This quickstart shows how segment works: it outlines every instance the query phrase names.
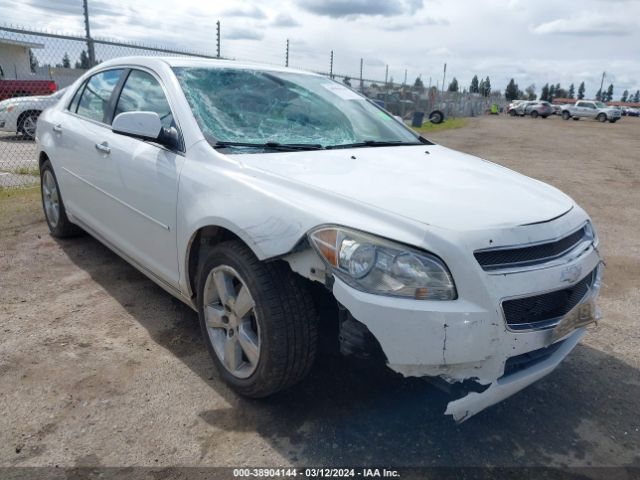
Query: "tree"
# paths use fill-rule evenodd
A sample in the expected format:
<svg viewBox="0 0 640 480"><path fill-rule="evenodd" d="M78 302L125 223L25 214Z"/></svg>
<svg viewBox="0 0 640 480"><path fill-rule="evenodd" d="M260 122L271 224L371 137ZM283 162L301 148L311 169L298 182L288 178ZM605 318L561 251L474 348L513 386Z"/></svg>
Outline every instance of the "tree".
<svg viewBox="0 0 640 480"><path fill-rule="evenodd" d="M71 64L70 59L68 53L65 52L65 53L62 60L62 67L65 68L71 68Z"/></svg>
<svg viewBox="0 0 640 480"><path fill-rule="evenodd" d="M38 66L38 61L33 52L30 48L29 51L29 57L30 69L32 73L35 73Z"/></svg>
<svg viewBox="0 0 640 480"><path fill-rule="evenodd" d="M487 75L486 79L481 81L479 87L479 93L485 97L486 97L490 96L491 92L491 85L489 77Z"/></svg>
<svg viewBox="0 0 640 480"><path fill-rule="evenodd" d="M448 90L450 92L457 92L459 91L459 87L457 79L456 80L455 76L449 85Z"/></svg>
<svg viewBox="0 0 640 480"><path fill-rule="evenodd" d="M479 93L480 89L479 88L479 81L477 75L474 75L474 76L471 82L469 90L470 93Z"/></svg>
<svg viewBox="0 0 640 480"><path fill-rule="evenodd" d="M414 84L414 89L415 89L421 92L424 90L424 85L422 81L420 76L418 76L415 81Z"/></svg>
<svg viewBox="0 0 640 480"><path fill-rule="evenodd" d="M505 90L505 97L507 101L511 101L517 99L518 97L518 86L515 82L513 78L511 78Z"/></svg>
<svg viewBox="0 0 640 480"><path fill-rule="evenodd" d="M542 88L540 96L540 100L545 101L549 101L549 86L547 82Z"/></svg>
<svg viewBox="0 0 640 480"><path fill-rule="evenodd" d="M90 64L88 55L86 51L82 50L80 54L79 60L75 64L75 68L78 69L88 69L90 68Z"/></svg>
<svg viewBox="0 0 640 480"><path fill-rule="evenodd" d="M345 76L343 80L343 84L347 85L347 86L351 87L351 80L349 76Z"/></svg>
<svg viewBox="0 0 640 480"><path fill-rule="evenodd" d="M608 88L606 93L604 95L605 98L604 101L608 102L612 101L613 97L614 88L613 84L610 84Z"/></svg>
<svg viewBox="0 0 640 480"><path fill-rule="evenodd" d="M536 88L534 83L525 88L526 99L529 100L536 100L537 96L535 92Z"/></svg>
<svg viewBox="0 0 640 480"><path fill-rule="evenodd" d="M633 102L636 103L640 103L640 90L637 90L633 98Z"/></svg>
<svg viewBox="0 0 640 480"><path fill-rule="evenodd" d="M568 96L567 98L573 99L575 96L575 88L573 83L569 86Z"/></svg>
<svg viewBox="0 0 640 480"><path fill-rule="evenodd" d="M596 94L595 98L597 99L595 100L601 101L602 99L602 91L603 90L599 89Z"/></svg>
<svg viewBox="0 0 640 480"><path fill-rule="evenodd" d="M581 82L581 84L579 86L577 99L580 100L584 99L585 93L585 86L584 82Z"/></svg>
<svg viewBox="0 0 640 480"><path fill-rule="evenodd" d="M623 94L620 100L622 102L627 102L629 95L629 94L628 90L624 90Z"/></svg>

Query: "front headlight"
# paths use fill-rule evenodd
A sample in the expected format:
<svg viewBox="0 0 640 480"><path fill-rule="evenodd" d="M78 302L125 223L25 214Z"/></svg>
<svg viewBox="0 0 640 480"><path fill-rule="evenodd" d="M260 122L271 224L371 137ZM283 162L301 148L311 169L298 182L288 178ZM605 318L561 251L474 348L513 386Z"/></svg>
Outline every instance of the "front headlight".
<svg viewBox="0 0 640 480"><path fill-rule="evenodd" d="M364 233L340 227L319 227L308 234L310 243L338 277L355 288L370 293L426 300L453 300L458 297L452 277L445 264L436 256L388 240Z"/></svg>

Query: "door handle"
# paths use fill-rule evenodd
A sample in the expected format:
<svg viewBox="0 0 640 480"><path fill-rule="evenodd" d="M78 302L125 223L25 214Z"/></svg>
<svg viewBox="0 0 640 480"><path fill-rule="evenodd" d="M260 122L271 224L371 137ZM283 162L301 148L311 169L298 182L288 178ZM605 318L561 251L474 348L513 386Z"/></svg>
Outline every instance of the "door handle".
<svg viewBox="0 0 640 480"><path fill-rule="evenodd" d="M53 131L57 133L62 133L63 129L61 124L60 124L53 126Z"/></svg>
<svg viewBox="0 0 640 480"><path fill-rule="evenodd" d="M100 151L106 154L108 154L112 151L111 150L107 142L105 141L99 144L95 144L95 148Z"/></svg>

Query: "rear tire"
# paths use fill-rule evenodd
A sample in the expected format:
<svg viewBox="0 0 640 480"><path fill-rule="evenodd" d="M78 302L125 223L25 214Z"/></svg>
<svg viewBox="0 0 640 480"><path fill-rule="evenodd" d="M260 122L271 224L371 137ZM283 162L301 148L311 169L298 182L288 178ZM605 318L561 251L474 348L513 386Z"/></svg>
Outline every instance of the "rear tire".
<svg viewBox="0 0 640 480"><path fill-rule="evenodd" d="M20 133L26 138L31 140L35 138L37 122L38 118L41 113L40 111L29 111L22 114L21 115L18 121L18 133Z"/></svg>
<svg viewBox="0 0 640 480"><path fill-rule="evenodd" d="M437 110L435 110L430 113L429 118L430 122L434 124L438 124L442 123L444 119L444 115L441 111Z"/></svg>
<svg viewBox="0 0 640 480"><path fill-rule="evenodd" d="M211 249L201 261L198 276L197 302L201 329L209 352L223 380L240 395L257 398L265 397L291 386L303 379L311 368L315 358L317 346L317 315L311 295L294 273L282 262L262 262L240 241L226 241Z"/></svg>
<svg viewBox="0 0 640 480"><path fill-rule="evenodd" d="M536 118L538 117L538 112L534 110L535 111L532 111L530 115L531 115L531 117L535 119Z"/></svg>
<svg viewBox="0 0 640 480"><path fill-rule="evenodd" d="M83 232L78 226L72 223L68 219L56 177L49 159L42 163L40 171L42 203L46 221L52 236L59 238L65 238L79 235Z"/></svg>

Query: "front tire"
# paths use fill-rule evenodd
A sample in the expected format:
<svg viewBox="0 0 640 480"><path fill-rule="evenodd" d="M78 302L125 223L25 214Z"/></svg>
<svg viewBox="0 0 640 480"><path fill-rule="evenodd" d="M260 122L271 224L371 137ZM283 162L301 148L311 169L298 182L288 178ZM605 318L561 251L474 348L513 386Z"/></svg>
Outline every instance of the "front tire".
<svg viewBox="0 0 640 480"><path fill-rule="evenodd" d="M223 380L240 395L257 398L265 397L291 386L303 379L309 371L315 359L317 344L317 314L310 294L288 267L280 262L262 263L245 245L238 241L227 241L211 249L201 263L198 278L198 309L201 328L208 350Z"/></svg>
<svg viewBox="0 0 640 480"><path fill-rule="evenodd" d="M57 180L50 161L46 160L42 165L40 170L42 203L46 221L50 231L51 235L57 238L64 238L78 235L83 231L74 224L70 222L67 216Z"/></svg>
<svg viewBox="0 0 640 480"><path fill-rule="evenodd" d="M607 118L605 114L603 113L601 113L596 117L598 121L602 123L606 122Z"/></svg>
<svg viewBox="0 0 640 480"><path fill-rule="evenodd" d="M531 112L530 116L535 119L536 118L538 117L538 112L534 110L534 111Z"/></svg>
<svg viewBox="0 0 640 480"><path fill-rule="evenodd" d="M563 120L570 120L568 119L572 117L568 111L564 111L563 113L562 111L562 116Z"/></svg>

